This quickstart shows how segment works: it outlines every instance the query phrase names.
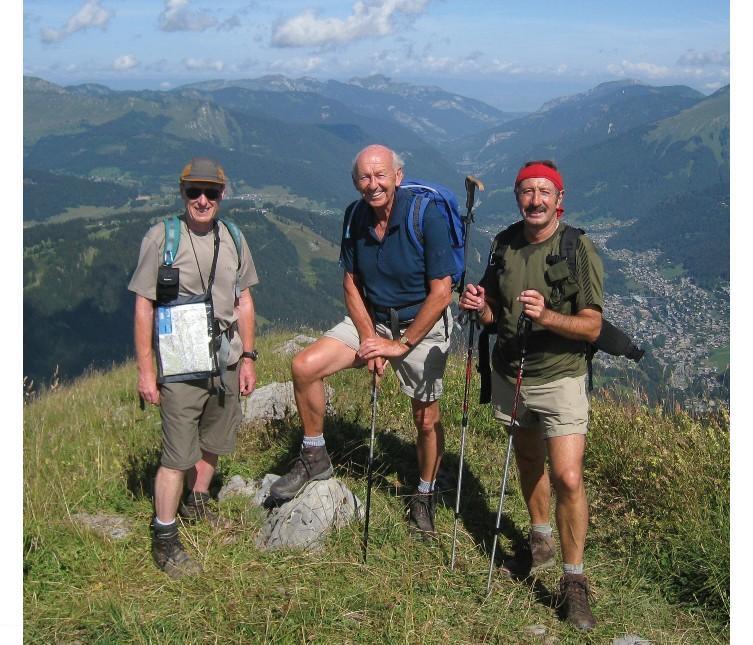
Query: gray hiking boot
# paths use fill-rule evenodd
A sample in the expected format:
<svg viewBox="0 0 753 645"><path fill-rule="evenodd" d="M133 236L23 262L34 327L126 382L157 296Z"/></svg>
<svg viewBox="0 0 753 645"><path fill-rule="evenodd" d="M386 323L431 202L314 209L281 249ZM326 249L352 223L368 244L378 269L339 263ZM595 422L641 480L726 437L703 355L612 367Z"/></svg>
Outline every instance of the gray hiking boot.
<svg viewBox="0 0 753 645"><path fill-rule="evenodd" d="M559 600L562 612L567 622L580 631L589 631L595 626L596 621L591 611L589 603L590 588L586 577L581 574L564 574L560 581Z"/></svg>
<svg viewBox="0 0 753 645"><path fill-rule="evenodd" d="M176 579L189 575L195 575L202 572L202 567L187 554L179 538L177 524L163 529L152 522L152 554L156 565L170 577Z"/></svg>
<svg viewBox="0 0 753 645"><path fill-rule="evenodd" d="M296 459L290 472L276 480L271 487L269 495L276 501L282 501L294 498L304 487L308 482L329 479L333 474L333 468L325 446L320 447L302 447L299 455Z"/></svg>
<svg viewBox="0 0 753 645"><path fill-rule="evenodd" d="M434 538L436 534L434 522L435 510L435 502L433 493L423 494L417 491L409 498L408 507L408 517L409 531L414 534L428 540Z"/></svg>
<svg viewBox="0 0 753 645"><path fill-rule="evenodd" d="M555 543L553 537L531 530L529 536L529 546L531 554L531 560L530 573L535 573L551 567L555 565Z"/></svg>
<svg viewBox="0 0 753 645"><path fill-rule="evenodd" d="M203 492L189 491L184 500L180 503L178 511L181 518L185 521L191 523L201 520L206 522L213 527L219 529L229 529L233 525L231 521L221 516L210 508L211 500L209 493Z"/></svg>

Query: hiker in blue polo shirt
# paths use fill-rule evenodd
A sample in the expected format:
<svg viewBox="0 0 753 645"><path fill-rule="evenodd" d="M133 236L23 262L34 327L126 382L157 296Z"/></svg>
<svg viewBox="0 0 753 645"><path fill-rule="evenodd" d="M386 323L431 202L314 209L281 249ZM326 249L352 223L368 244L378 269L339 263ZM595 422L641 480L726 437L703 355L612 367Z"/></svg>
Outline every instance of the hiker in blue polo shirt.
<svg viewBox="0 0 753 645"><path fill-rule="evenodd" d="M323 436L325 405L324 378L344 369L366 366L379 376L383 375L386 361L390 362L398 377L401 389L411 400L413 419L417 429L418 485L408 504L409 528L423 537L434 536L434 484L443 452L444 438L438 400L442 393L442 379L447 359L453 322L449 310L452 276L456 269L452 254L450 228L447 220L432 203L426 209L423 225L424 249L420 250L410 238L407 225L412 195L399 185L403 179L403 162L395 152L382 145L369 145L356 156L352 170L352 181L362 198L347 207L344 221L340 263L344 269L344 294L348 314L344 320L294 357L292 367L295 396L304 434L301 452L290 472L276 481L270 492L273 499L280 501L294 497L309 481L329 478L333 472Z"/></svg>

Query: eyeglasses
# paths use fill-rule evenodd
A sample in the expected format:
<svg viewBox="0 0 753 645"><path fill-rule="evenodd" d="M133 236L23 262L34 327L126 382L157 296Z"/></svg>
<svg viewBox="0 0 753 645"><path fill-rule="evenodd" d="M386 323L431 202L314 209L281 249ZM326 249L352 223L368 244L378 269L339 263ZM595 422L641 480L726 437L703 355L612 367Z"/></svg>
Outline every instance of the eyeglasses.
<svg viewBox="0 0 753 645"><path fill-rule="evenodd" d="M206 188L190 187L185 189L185 193L188 198L192 200L200 197L203 193L209 201L215 201L219 198L221 194L221 190L214 188Z"/></svg>

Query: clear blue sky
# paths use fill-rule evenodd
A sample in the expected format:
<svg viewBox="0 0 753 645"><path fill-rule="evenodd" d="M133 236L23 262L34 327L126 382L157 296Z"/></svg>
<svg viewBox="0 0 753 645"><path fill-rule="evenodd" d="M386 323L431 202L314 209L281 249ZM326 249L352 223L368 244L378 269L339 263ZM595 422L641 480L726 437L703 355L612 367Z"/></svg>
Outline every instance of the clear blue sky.
<svg viewBox="0 0 753 645"><path fill-rule="evenodd" d="M62 84L98 82L117 89L170 88L184 83L213 78L252 78L267 74L342 80L377 73L399 80L436 85L484 100L508 110L533 110L550 98L588 89L604 81L631 77L654 85L685 84L708 93L729 82L729 4L705 0L602 1L515 3L504 0L237 0L25 0L23 7L24 73Z"/></svg>

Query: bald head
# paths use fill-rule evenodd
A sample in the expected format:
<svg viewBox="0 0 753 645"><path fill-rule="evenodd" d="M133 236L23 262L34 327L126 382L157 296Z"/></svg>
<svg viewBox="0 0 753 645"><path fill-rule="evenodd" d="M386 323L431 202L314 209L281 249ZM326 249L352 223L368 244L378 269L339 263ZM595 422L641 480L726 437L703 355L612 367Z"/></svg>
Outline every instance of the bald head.
<svg viewBox="0 0 753 645"><path fill-rule="evenodd" d="M373 144L366 147L359 152L355 157L352 164L352 177L355 184L358 176L358 167L360 162L378 161L382 163L390 163L392 172L403 168L404 164L403 160L396 152L385 146L377 144Z"/></svg>

